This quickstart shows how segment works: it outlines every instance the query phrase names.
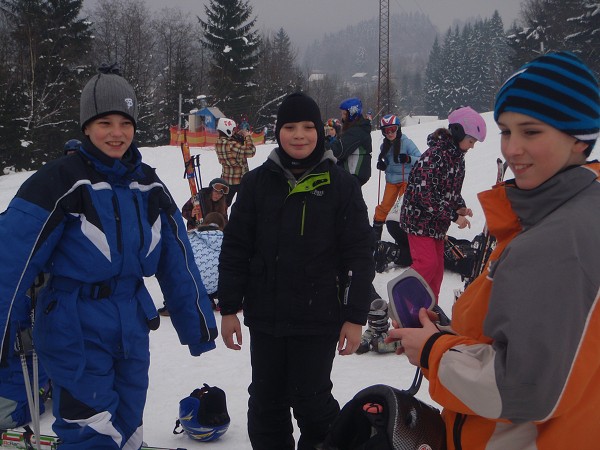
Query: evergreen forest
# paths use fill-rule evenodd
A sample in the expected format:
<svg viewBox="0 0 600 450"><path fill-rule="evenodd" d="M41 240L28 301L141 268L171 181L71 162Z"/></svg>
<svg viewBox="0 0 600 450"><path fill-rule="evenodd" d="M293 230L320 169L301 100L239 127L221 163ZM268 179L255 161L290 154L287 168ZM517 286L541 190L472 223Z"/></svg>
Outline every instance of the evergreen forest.
<svg viewBox="0 0 600 450"><path fill-rule="evenodd" d="M92 9L83 11L83 0L0 0L0 170L4 172L35 169L63 153L63 144L67 139L83 137L79 125L79 98L82 87L102 63L118 63L122 74L136 90L140 107L136 139L141 146L166 145L169 140L169 127L185 121L178 111L185 113L200 106L200 98L237 121L244 115L255 129L272 124L280 100L288 93L304 89L318 101L326 118L338 116L337 104L346 97L359 96L367 108L375 109L377 97L378 20L370 19L314 42L303 57L283 28L258 33L251 0L209 0L202 13L194 18L173 7L152 12L143 0L98 0ZM598 73L600 69L600 2L596 0L524 0L519 21L506 25L498 13L438 32L423 14L405 14L390 17L390 65L391 103L396 114L436 115L443 118L457 106L468 104L481 111L491 110L497 89L514 69L539 54L554 50L573 50Z"/></svg>

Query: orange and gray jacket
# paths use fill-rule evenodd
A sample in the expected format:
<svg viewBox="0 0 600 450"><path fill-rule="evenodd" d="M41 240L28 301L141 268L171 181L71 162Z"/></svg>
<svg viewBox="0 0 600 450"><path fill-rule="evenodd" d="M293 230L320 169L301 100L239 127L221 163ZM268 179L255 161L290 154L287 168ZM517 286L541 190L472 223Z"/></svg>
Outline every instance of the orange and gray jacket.
<svg viewBox="0 0 600 450"><path fill-rule="evenodd" d="M524 191L507 182L479 195L491 233L497 238L498 243L483 274L474 281L453 306L452 327L458 335L436 334L428 340L421 352L421 365L430 383L430 397L444 407L443 416L446 423L448 449L489 450L522 449L596 449L600 440L599 414L600 396L600 309L599 305L600 269L600 163L568 168L534 190Z"/></svg>

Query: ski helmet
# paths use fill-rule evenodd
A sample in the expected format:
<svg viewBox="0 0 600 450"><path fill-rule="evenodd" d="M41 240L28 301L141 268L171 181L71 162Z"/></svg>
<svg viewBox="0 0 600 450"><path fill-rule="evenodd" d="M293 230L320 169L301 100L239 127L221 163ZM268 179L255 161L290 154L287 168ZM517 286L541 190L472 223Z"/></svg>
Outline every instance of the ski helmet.
<svg viewBox="0 0 600 450"><path fill-rule="evenodd" d="M455 140L458 142L462 141L467 135L472 137L481 142L485 141L486 133L486 123L482 116L470 107L467 106L456 109L448 116L449 128Z"/></svg>
<svg viewBox="0 0 600 450"><path fill-rule="evenodd" d="M332 118L327 120L326 125L327 126L331 128L335 129L336 133L339 133L341 129L341 124L338 118Z"/></svg>
<svg viewBox="0 0 600 450"><path fill-rule="evenodd" d="M65 143L64 148L64 154L66 155L72 152L74 152L78 151L81 145L81 141L80 141L76 139L70 139Z"/></svg>
<svg viewBox="0 0 600 450"><path fill-rule="evenodd" d="M224 117L218 119L217 130L223 132L227 137L231 137L234 133L234 131L237 125L236 124L234 120Z"/></svg>
<svg viewBox="0 0 600 450"><path fill-rule="evenodd" d="M380 123L380 128L383 134L385 135L385 129L389 127L396 126L400 132L399 134L401 134L401 125L400 120L397 116L392 114L388 114L381 118Z"/></svg>
<svg viewBox="0 0 600 450"><path fill-rule="evenodd" d="M339 109L348 111L348 121L351 122L355 120L362 115L362 103L359 98L353 97L354 98L349 98L345 100L340 104Z"/></svg>
<svg viewBox="0 0 600 450"><path fill-rule="evenodd" d="M183 429L192 439L204 442L214 441L222 436L228 429L230 422L230 417L227 412L226 399L224 391L217 387L212 387L206 384L202 388L196 389L187 397L181 400L179 404L179 417L176 425L176 429L180 424Z"/></svg>

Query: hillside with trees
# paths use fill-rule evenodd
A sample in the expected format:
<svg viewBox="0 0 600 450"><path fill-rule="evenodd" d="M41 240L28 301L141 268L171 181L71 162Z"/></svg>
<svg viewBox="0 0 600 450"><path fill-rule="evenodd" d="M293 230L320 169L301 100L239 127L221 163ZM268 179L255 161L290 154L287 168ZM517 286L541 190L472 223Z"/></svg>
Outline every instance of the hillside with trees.
<svg viewBox="0 0 600 450"><path fill-rule="evenodd" d="M360 95L367 110L376 106L378 62L378 20L354 24L311 45L302 60L284 28L257 33L251 0L209 0L202 15L192 17L173 7L151 12L143 0L98 0L92 10L82 11L82 0L0 0L0 170L30 170L62 154L65 140L82 137L79 125L79 97L82 87L102 63L119 63L122 73L135 88L140 106L138 144L145 146L165 145L169 140L169 127L179 122L179 94L184 114L199 105L199 96L237 121L244 114L256 128L272 123L280 98L300 88L317 98L325 118L339 116L338 101L349 96ZM390 17L390 70L394 112L445 116L455 107L466 103L482 111L491 109L496 89L515 68L541 53L553 50L570 50L579 54L597 73L600 68L600 3L596 0L524 0L521 20L506 29L499 15L471 21L438 35L428 18L421 14L407 14Z"/></svg>

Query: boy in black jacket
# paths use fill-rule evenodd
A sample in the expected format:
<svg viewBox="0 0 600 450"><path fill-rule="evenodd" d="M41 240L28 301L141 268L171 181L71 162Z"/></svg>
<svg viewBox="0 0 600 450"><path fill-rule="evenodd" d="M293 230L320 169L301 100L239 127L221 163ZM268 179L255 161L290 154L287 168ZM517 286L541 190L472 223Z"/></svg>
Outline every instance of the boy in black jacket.
<svg viewBox="0 0 600 450"><path fill-rule="evenodd" d="M280 106L277 118L276 136L279 147L274 149L265 163L246 175L226 228L220 259L219 289L223 339L228 348L239 350L242 343L241 326L236 314L243 307L245 325L250 328L252 376L249 394L248 430L253 449L295 449L290 412L292 406L300 430L299 449L312 449L323 441L332 422L340 410L332 394L331 371L336 348L341 356L352 354L358 347L369 308L369 295L374 272L371 246L372 236L366 207L356 179L337 166L331 152L324 149L324 129L318 105L309 97L297 92L287 97Z"/></svg>

